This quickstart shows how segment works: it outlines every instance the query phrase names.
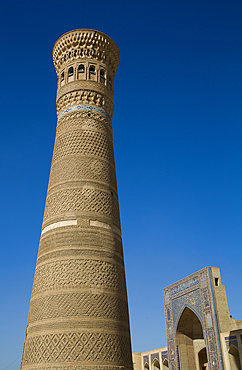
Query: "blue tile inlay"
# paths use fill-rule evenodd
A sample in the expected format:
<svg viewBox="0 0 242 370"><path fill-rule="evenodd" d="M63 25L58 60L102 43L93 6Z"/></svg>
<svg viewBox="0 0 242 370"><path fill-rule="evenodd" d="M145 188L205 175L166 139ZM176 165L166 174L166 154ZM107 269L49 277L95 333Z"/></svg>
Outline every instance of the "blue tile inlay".
<svg viewBox="0 0 242 370"><path fill-rule="evenodd" d="M176 349L177 362L178 366L178 370L180 370L180 363L179 356L178 345Z"/></svg>
<svg viewBox="0 0 242 370"><path fill-rule="evenodd" d="M212 366L214 370L224 370L222 359L222 355L217 316L210 268L206 268L189 277L168 287L164 290L166 315L167 337L169 352L168 356L166 355L169 359L169 368L175 370L180 370L179 357L179 352L177 352L176 341L176 334L177 328L180 318L186 307L190 309L198 318L203 329L204 339L208 350L209 364ZM236 339L231 337L226 337L227 341L226 340L227 349L230 344L237 346ZM166 357L161 352L162 363ZM167 295L170 299L167 302Z"/></svg>
<svg viewBox="0 0 242 370"><path fill-rule="evenodd" d="M231 345L233 345L238 348L238 344L237 337L235 336L231 336L229 337L225 337L225 342L227 346L228 349Z"/></svg>
<svg viewBox="0 0 242 370"><path fill-rule="evenodd" d="M154 353L156 354L151 354L151 364L155 358L159 361L159 353Z"/></svg>
<svg viewBox="0 0 242 370"><path fill-rule="evenodd" d="M172 289L171 290L170 294L173 295L181 292L198 284L199 284L199 280L198 277L195 277L185 282L181 283L177 285Z"/></svg>
<svg viewBox="0 0 242 370"><path fill-rule="evenodd" d="M178 322L183 311L185 307L189 307L192 311L196 313L200 320L202 325L203 326L203 317L202 306L201 296L200 289L199 291L198 289L179 297L172 300L172 308L174 327L176 331L178 323ZM204 326L203 328L203 332L204 330Z"/></svg>
<svg viewBox="0 0 242 370"><path fill-rule="evenodd" d="M143 364L144 366L146 362L147 363L149 364L149 356L145 355L147 356L143 356Z"/></svg>
<svg viewBox="0 0 242 370"><path fill-rule="evenodd" d="M162 362L163 363L166 358L168 361L168 351L163 351L165 352L161 352Z"/></svg>
<svg viewBox="0 0 242 370"><path fill-rule="evenodd" d="M227 340L231 340L236 339L236 336L228 336L230 337L225 337L226 342Z"/></svg>
<svg viewBox="0 0 242 370"><path fill-rule="evenodd" d="M101 108L95 106L89 105L80 105L76 106L70 107L66 109L59 114L58 119L59 119L65 114L72 111L81 110L87 110L97 112L103 114L108 118L111 120L111 118L105 110Z"/></svg>
<svg viewBox="0 0 242 370"><path fill-rule="evenodd" d="M208 268L208 273L210 289L211 293L213 309L214 313L215 323L215 330L217 339L219 354L220 365L222 370L224 370L223 362L222 358L221 347L219 333L218 323L217 316L214 299L214 295L212 286L211 275L211 268Z"/></svg>

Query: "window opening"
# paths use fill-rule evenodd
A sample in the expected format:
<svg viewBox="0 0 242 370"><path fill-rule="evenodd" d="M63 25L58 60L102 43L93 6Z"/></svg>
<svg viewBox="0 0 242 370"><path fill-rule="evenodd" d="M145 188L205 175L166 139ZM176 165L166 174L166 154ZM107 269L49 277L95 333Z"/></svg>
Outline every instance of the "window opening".
<svg viewBox="0 0 242 370"><path fill-rule="evenodd" d="M85 69L83 64L82 64L80 65L79 65L78 69L78 73L84 73Z"/></svg>
<svg viewBox="0 0 242 370"><path fill-rule="evenodd" d="M68 71L68 77L74 76L73 75L73 67L70 67Z"/></svg>
<svg viewBox="0 0 242 370"><path fill-rule="evenodd" d="M61 82L64 81L64 72L62 72L61 77Z"/></svg>
<svg viewBox="0 0 242 370"><path fill-rule="evenodd" d="M105 71L102 69L100 72L100 81L103 83L105 83Z"/></svg>
<svg viewBox="0 0 242 370"><path fill-rule="evenodd" d="M219 286L219 278L215 278L215 286Z"/></svg>
<svg viewBox="0 0 242 370"><path fill-rule="evenodd" d="M89 70L90 72L90 74L94 74L95 75L96 74L95 67L93 66L91 66Z"/></svg>

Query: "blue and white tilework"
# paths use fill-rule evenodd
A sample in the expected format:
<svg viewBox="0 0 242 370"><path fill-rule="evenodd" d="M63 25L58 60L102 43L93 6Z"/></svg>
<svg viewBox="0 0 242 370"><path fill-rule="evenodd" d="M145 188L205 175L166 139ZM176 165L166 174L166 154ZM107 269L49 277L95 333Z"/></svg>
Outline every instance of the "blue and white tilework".
<svg viewBox="0 0 242 370"><path fill-rule="evenodd" d="M230 337L225 337L225 340L227 348L229 349L231 345L233 345L238 348L238 344L237 337L235 336L228 336Z"/></svg>
<svg viewBox="0 0 242 370"><path fill-rule="evenodd" d="M105 110L101 108L95 106L89 105L78 105L76 106L70 107L66 109L59 114L58 119L59 119L65 114L73 111L82 110L86 110L95 112L100 113L104 115L111 120L111 118Z"/></svg>
<svg viewBox="0 0 242 370"><path fill-rule="evenodd" d="M163 351L162 353L161 351L161 354L162 364L166 358L168 361L168 351Z"/></svg>
<svg viewBox="0 0 242 370"><path fill-rule="evenodd" d="M144 366L147 362L149 366L149 356L147 355L145 356L143 356L143 364Z"/></svg>
<svg viewBox="0 0 242 370"><path fill-rule="evenodd" d="M172 308L174 324L174 327L177 327L178 322L181 315L185 307L191 308L196 313L200 320L201 321L203 320L202 303L200 290L198 289L196 290L191 292L172 300Z"/></svg>
<svg viewBox="0 0 242 370"><path fill-rule="evenodd" d="M155 358L156 359L159 361L159 353L153 353L155 354L151 354L151 364Z"/></svg>
<svg viewBox="0 0 242 370"><path fill-rule="evenodd" d="M165 314L167 333L168 353L169 369L179 370L180 366L179 361L179 357L177 349L176 334L180 318L183 312L186 307L193 311L198 318L201 324L207 349L208 360L211 367L213 363L213 370L223 370L223 363L221 357L221 348L220 339L217 332L217 319L210 276L210 268L206 268L192 275L177 282L164 289Z"/></svg>

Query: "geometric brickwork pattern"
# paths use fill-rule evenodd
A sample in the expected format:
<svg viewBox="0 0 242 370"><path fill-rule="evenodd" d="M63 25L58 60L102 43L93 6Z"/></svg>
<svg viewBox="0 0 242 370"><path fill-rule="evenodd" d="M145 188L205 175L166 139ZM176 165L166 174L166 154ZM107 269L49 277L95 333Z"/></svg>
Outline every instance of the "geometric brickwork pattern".
<svg viewBox="0 0 242 370"><path fill-rule="evenodd" d="M96 31L84 30L76 30L63 35L54 45L53 58L58 78L57 107L58 121L42 228L27 326L21 366L21 370L132 370L131 346L125 276L113 145L112 123L110 118L113 113L113 79L118 66L119 54L116 44L107 36Z"/></svg>
<svg viewBox="0 0 242 370"><path fill-rule="evenodd" d="M63 260L50 262L36 267L36 275L33 287L33 292L37 294L47 289L52 290L52 289L56 290L68 288L81 287L91 287L89 286L100 288L114 288L122 292L125 292L125 286L123 276L123 266L116 265L105 261L83 260L74 260L70 259L66 260Z"/></svg>
<svg viewBox="0 0 242 370"><path fill-rule="evenodd" d="M97 131L101 133L109 135L112 140L112 127L110 119L109 119L102 114L92 111L91 112L86 109L82 111L77 111L69 112L67 116L66 114L59 119L57 125L57 135L67 130L78 129L92 130Z"/></svg>
<svg viewBox="0 0 242 370"><path fill-rule="evenodd" d="M76 133L75 131L67 132L57 137L55 147L54 156L54 160L57 160L63 157L72 155L79 154L90 156L96 156L102 159L113 161L113 154L111 146L111 140L105 135L99 132L91 130L81 130L79 129Z"/></svg>
<svg viewBox="0 0 242 370"><path fill-rule="evenodd" d="M60 190L54 193L52 193L47 197L46 206L44 217L44 223L46 219L54 216L59 213L65 213L69 211L87 211L91 212L98 213L112 217L116 224L119 223L119 216L117 200L110 192L89 188L87 185L79 188Z"/></svg>
<svg viewBox="0 0 242 370"><path fill-rule="evenodd" d="M183 312L186 307L193 311L199 319L202 326L203 334L207 349L208 361L210 367L215 370L223 370L223 364L222 360L220 339L218 333L218 326L214 301L214 296L211 281L210 268L206 268L182 280L175 283L164 289L165 314L167 334L167 339L169 358L169 369L176 370L180 369L177 348L177 339L176 334L179 320Z"/></svg>
<svg viewBox="0 0 242 370"><path fill-rule="evenodd" d="M102 364L111 361L115 363L121 361L128 362L128 351L129 349L126 338L117 335L98 333L65 333L63 334L57 334L43 335L30 338L25 348L26 354L23 365L47 363L49 362L53 363L58 362L71 362L96 361Z"/></svg>
<svg viewBox="0 0 242 370"><path fill-rule="evenodd" d="M60 162L56 162L52 168L50 180L50 187L53 182L62 182L68 179L89 179L99 181L105 183L110 183L110 187L111 185L114 190L116 187L116 179L113 175L113 166L108 164L104 160L90 157L88 158L85 156L74 156L63 159L60 164Z"/></svg>
<svg viewBox="0 0 242 370"><path fill-rule="evenodd" d="M37 321L44 320L50 318L72 317L83 316L98 318L112 319L116 320L127 321L127 306L126 302L120 298L106 295L83 293L77 293L63 294L63 293L50 296L41 297L32 301L30 319L33 323Z"/></svg>

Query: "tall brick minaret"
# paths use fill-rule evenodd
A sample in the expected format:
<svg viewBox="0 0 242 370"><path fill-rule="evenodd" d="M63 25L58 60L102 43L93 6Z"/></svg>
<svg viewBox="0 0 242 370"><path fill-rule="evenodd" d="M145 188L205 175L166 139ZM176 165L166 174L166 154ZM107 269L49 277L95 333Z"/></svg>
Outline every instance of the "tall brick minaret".
<svg viewBox="0 0 242 370"><path fill-rule="evenodd" d="M130 370L132 366L129 321L118 202L112 135L113 93L113 81L119 62L119 51L115 43L106 35L98 31L82 29L66 33L54 44L53 59L58 78L57 99L57 114L58 118L55 143L34 281L21 366L22 370Z"/></svg>

